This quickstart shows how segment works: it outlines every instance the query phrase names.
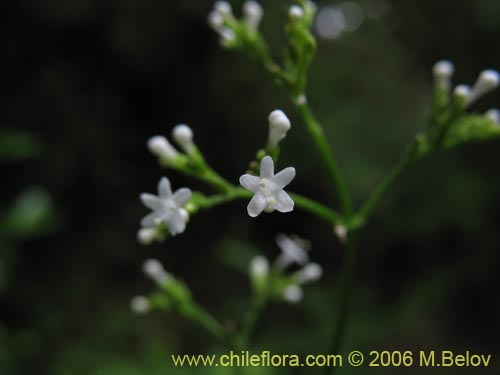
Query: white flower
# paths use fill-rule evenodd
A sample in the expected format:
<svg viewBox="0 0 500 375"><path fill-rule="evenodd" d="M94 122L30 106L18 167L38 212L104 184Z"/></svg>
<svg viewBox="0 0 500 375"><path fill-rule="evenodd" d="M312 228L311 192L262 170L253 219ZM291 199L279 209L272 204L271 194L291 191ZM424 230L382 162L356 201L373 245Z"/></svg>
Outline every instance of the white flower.
<svg viewBox="0 0 500 375"><path fill-rule="evenodd" d="M451 78L454 72L454 66L451 62L446 60L443 60L436 63L433 68L433 73L436 87L442 88L448 90L450 89L451 85Z"/></svg>
<svg viewBox="0 0 500 375"><path fill-rule="evenodd" d="M297 5L291 5L289 9L289 16L293 21L299 20L303 17L304 13L303 8Z"/></svg>
<svg viewBox="0 0 500 375"><path fill-rule="evenodd" d="M167 161L171 161L178 157L179 153L168 141L165 137L161 136L154 136L148 140L147 144L148 148L152 153L158 157Z"/></svg>
<svg viewBox="0 0 500 375"><path fill-rule="evenodd" d="M468 100L468 104L472 103L481 97L498 87L500 83L500 76L498 72L494 70L485 70L480 73L478 78L473 86L470 94Z"/></svg>
<svg viewBox="0 0 500 375"><path fill-rule="evenodd" d="M157 235L157 231L156 227L152 227L154 228L140 228L137 234L137 238L138 242L144 245L149 245L155 241Z"/></svg>
<svg viewBox="0 0 500 375"><path fill-rule="evenodd" d="M154 259L149 259L144 262L142 268L144 274L157 284L161 285L169 281L173 278L169 273L167 273L162 265L158 260Z"/></svg>
<svg viewBox="0 0 500 375"><path fill-rule="evenodd" d="M276 237L276 244L281 248L281 253L276 260L275 263L278 268L283 269L294 263L301 265L305 265L309 261L309 257L306 250L309 246L308 242L298 237L289 237L283 234L278 234Z"/></svg>
<svg viewBox="0 0 500 375"><path fill-rule="evenodd" d="M231 45L236 39L236 35L234 31L232 29L225 27L223 27L219 32L219 37L220 35L219 41L222 46L227 47Z"/></svg>
<svg viewBox="0 0 500 375"><path fill-rule="evenodd" d="M496 124L500 124L500 111L497 109L489 109L485 114L486 118L487 118Z"/></svg>
<svg viewBox="0 0 500 375"><path fill-rule="evenodd" d="M146 297L142 296L135 296L130 302L130 307L133 312L137 314L146 314L146 313L150 312L151 308L149 300Z"/></svg>
<svg viewBox="0 0 500 375"><path fill-rule="evenodd" d="M269 261L264 257L259 255L259 256L254 257L251 261L249 267L250 274L255 277L262 277L267 275L269 271Z"/></svg>
<svg viewBox="0 0 500 375"><path fill-rule="evenodd" d="M219 13L226 19L231 18L233 15L231 5L226 1L216 1L214 5L214 10Z"/></svg>
<svg viewBox="0 0 500 375"><path fill-rule="evenodd" d="M141 194L140 198L144 205L154 211L144 217L141 222L141 226L145 228L151 228L163 223L166 225L169 231L172 236L184 232L189 216L187 211L183 207L190 199L192 195L191 189L186 188L179 189L174 193L172 193L170 182L166 177L163 177L158 184L158 196L145 193Z"/></svg>
<svg viewBox="0 0 500 375"><path fill-rule="evenodd" d="M283 111L279 110L274 110L269 116L269 125L268 146L272 148L278 146L279 142L286 137L287 132L291 129L291 125L290 121Z"/></svg>
<svg viewBox="0 0 500 375"><path fill-rule="evenodd" d="M252 0L248 0L243 5L243 12L246 22L253 28L257 29L262 19L263 15L263 9L261 5L257 2Z"/></svg>
<svg viewBox="0 0 500 375"><path fill-rule="evenodd" d="M300 302L303 298L303 290L297 285L288 285L283 291L283 299L288 302L291 303L295 304Z"/></svg>
<svg viewBox="0 0 500 375"><path fill-rule="evenodd" d="M208 15L207 19L208 21L209 26L213 29L218 32L220 32L224 25L224 17L221 13L216 10L212 10Z"/></svg>
<svg viewBox="0 0 500 375"><path fill-rule="evenodd" d="M471 94L471 90L469 86L461 84L461 85L456 86L454 90L454 94L455 98L466 104L469 103L469 99Z"/></svg>
<svg viewBox="0 0 500 375"><path fill-rule="evenodd" d="M315 263L307 263L302 269L298 271L293 275L296 281L301 284L312 282L317 280L321 277L323 273L322 268L319 264Z"/></svg>
<svg viewBox="0 0 500 375"><path fill-rule="evenodd" d="M187 125L183 124L179 124L173 128L172 133L172 137L179 146L188 154L192 153L195 147L193 141L193 132L191 128Z"/></svg>
<svg viewBox="0 0 500 375"><path fill-rule="evenodd" d="M258 216L262 211L271 212L275 210L282 212L291 212L294 207L294 203L290 196L282 189L292 181L296 173L295 168L291 167L286 168L277 174L274 174L274 164L273 160L269 155L262 159L260 166L260 177L247 174L241 176L239 182L244 188L254 193L254 195L247 207L248 214L252 217Z"/></svg>

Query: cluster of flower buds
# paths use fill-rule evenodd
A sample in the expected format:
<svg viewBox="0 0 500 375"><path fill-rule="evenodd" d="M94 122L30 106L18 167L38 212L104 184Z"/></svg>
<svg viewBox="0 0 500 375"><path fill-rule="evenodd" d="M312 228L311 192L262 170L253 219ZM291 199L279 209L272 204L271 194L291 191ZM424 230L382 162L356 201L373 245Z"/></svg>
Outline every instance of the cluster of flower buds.
<svg viewBox="0 0 500 375"><path fill-rule="evenodd" d="M228 47L238 46L239 42L238 38L244 38L245 31L257 31L263 16L263 9L259 3L252 0L248 0L243 5L243 18L240 20L236 19L233 13L231 5L226 1L216 1L213 8L208 16L208 23L212 29L216 31L219 35L221 46Z"/></svg>
<svg viewBox="0 0 500 375"><path fill-rule="evenodd" d="M290 237L280 233L276 238L276 242L281 250L280 254L276 259L271 267L269 261L263 256L255 256L250 263L249 272L253 287L256 293L261 293L271 298L279 300L283 300L290 303L297 303L301 301L303 297L302 285L318 280L322 274L322 269L320 265L309 261L309 257L307 253L310 248L310 243L296 236ZM295 264L301 267L299 270L291 274L286 274L286 269Z"/></svg>
<svg viewBox="0 0 500 375"><path fill-rule="evenodd" d="M176 166L185 159L185 155L181 154L168 140L166 137L158 135L148 139L147 145L150 152L157 156L162 163L169 166ZM193 132L191 128L184 124L179 124L172 129L172 138L186 155L190 156L196 151L196 147L193 141Z"/></svg>

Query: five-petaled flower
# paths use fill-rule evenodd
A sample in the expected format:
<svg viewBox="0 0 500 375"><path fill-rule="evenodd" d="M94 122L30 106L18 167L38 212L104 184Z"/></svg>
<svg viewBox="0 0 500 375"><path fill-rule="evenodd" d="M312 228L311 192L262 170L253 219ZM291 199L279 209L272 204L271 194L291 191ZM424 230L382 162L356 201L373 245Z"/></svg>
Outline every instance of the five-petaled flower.
<svg viewBox="0 0 500 375"><path fill-rule="evenodd" d="M295 168L291 167L286 168L277 174L274 174L274 161L270 156L266 156L261 160L260 169L260 177L248 174L242 175L239 180L241 185L246 189L254 193L254 195L247 207L248 214L252 217L258 216L262 211L271 212L275 210L282 212L289 212L293 210L294 206L294 202L290 197L283 189L287 185L292 181L296 173Z"/></svg>
<svg viewBox="0 0 500 375"><path fill-rule="evenodd" d="M153 211L142 219L141 226L145 228L151 228L161 224L165 225L172 236L184 232L189 216L188 211L182 207L191 199L192 194L191 190L187 188L178 189L174 194L172 191L170 181L164 176L158 184L158 196L145 193L141 194L140 198L144 205Z"/></svg>

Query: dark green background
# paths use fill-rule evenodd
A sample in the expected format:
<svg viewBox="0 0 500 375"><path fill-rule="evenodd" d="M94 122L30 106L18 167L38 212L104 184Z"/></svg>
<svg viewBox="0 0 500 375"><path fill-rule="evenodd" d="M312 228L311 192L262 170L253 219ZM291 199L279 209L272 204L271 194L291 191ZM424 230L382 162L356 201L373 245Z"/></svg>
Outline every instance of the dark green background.
<svg viewBox="0 0 500 375"><path fill-rule="evenodd" d="M153 192L160 176L167 175L175 187L188 186L199 190L202 186L172 172L161 170L144 145L154 134L167 134L179 122L189 123L209 163L235 183L255 151L266 141L268 112L279 107L288 113L294 126L286 139L279 168L294 165L299 175L289 188L334 205L320 159L284 94L275 88L259 67L237 55L221 51L205 20L212 1L108 0L3 0L0 4L0 112L2 159L0 264L8 271L0 292L0 374L108 375L167 374L171 353L212 353L226 350L189 323L173 315L135 316L127 309L130 297L154 290L139 270L145 258L159 257L169 270L186 281L199 301L223 321L237 320L247 307L250 292L246 276L237 269L255 249L273 258L278 251L272 240L277 232L296 233L313 241L312 258L324 265L326 275L319 283L306 287L305 303L295 307L279 304L269 307L259 325L252 349L288 353L327 353L337 299L342 248L326 224L304 213L264 215L255 220L248 218L243 201L192 217L186 233L164 244L143 248L134 241L139 220L146 212L137 198L142 191ZM364 233L346 350L469 350L497 356L492 363L498 369L500 238L500 143L494 142L466 146L428 159L409 171L391 192ZM311 69L309 98L338 152L356 201L361 202L388 169L415 132L422 128L432 93L431 66L437 59L448 58L456 63L456 83L472 83L482 68L500 68L500 2L495 0L393 1L390 12L379 20L367 19L360 29L335 41L319 41L319 54ZM23 231L23 217L15 222L16 198L33 185L52 198L46 213L38 224ZM286 2L267 1L263 30L279 54ZM419 374L463 373L459 370L416 369L351 370L345 367L341 373ZM498 91L471 108L481 112L500 104ZM481 368L464 373L496 373Z"/></svg>

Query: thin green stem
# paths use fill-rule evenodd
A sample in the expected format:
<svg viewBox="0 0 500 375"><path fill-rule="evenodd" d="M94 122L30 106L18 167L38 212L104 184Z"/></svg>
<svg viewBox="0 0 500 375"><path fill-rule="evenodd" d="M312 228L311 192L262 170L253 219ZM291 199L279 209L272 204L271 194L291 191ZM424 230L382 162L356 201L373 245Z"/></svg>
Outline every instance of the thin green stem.
<svg viewBox="0 0 500 375"><path fill-rule="evenodd" d="M196 321L216 339L224 342L228 341L224 328L222 326L213 316L200 306L196 305L196 309L194 313L194 317Z"/></svg>
<svg viewBox="0 0 500 375"><path fill-rule="evenodd" d="M307 102L299 103L295 100L294 103L297 110L305 123L307 128L324 160L329 171L331 178L339 196L340 203L343 213L349 218L352 216L353 212L352 200L344 178L340 168L332 150L326 139L322 126L314 116L310 107Z"/></svg>
<svg viewBox="0 0 500 375"><path fill-rule="evenodd" d="M252 335L257 321L260 313L264 307L266 303L266 298L262 295L258 295L254 297L254 299L251 308L247 312L243 320L242 325L242 331L239 343L242 350L248 349L246 347Z"/></svg>

